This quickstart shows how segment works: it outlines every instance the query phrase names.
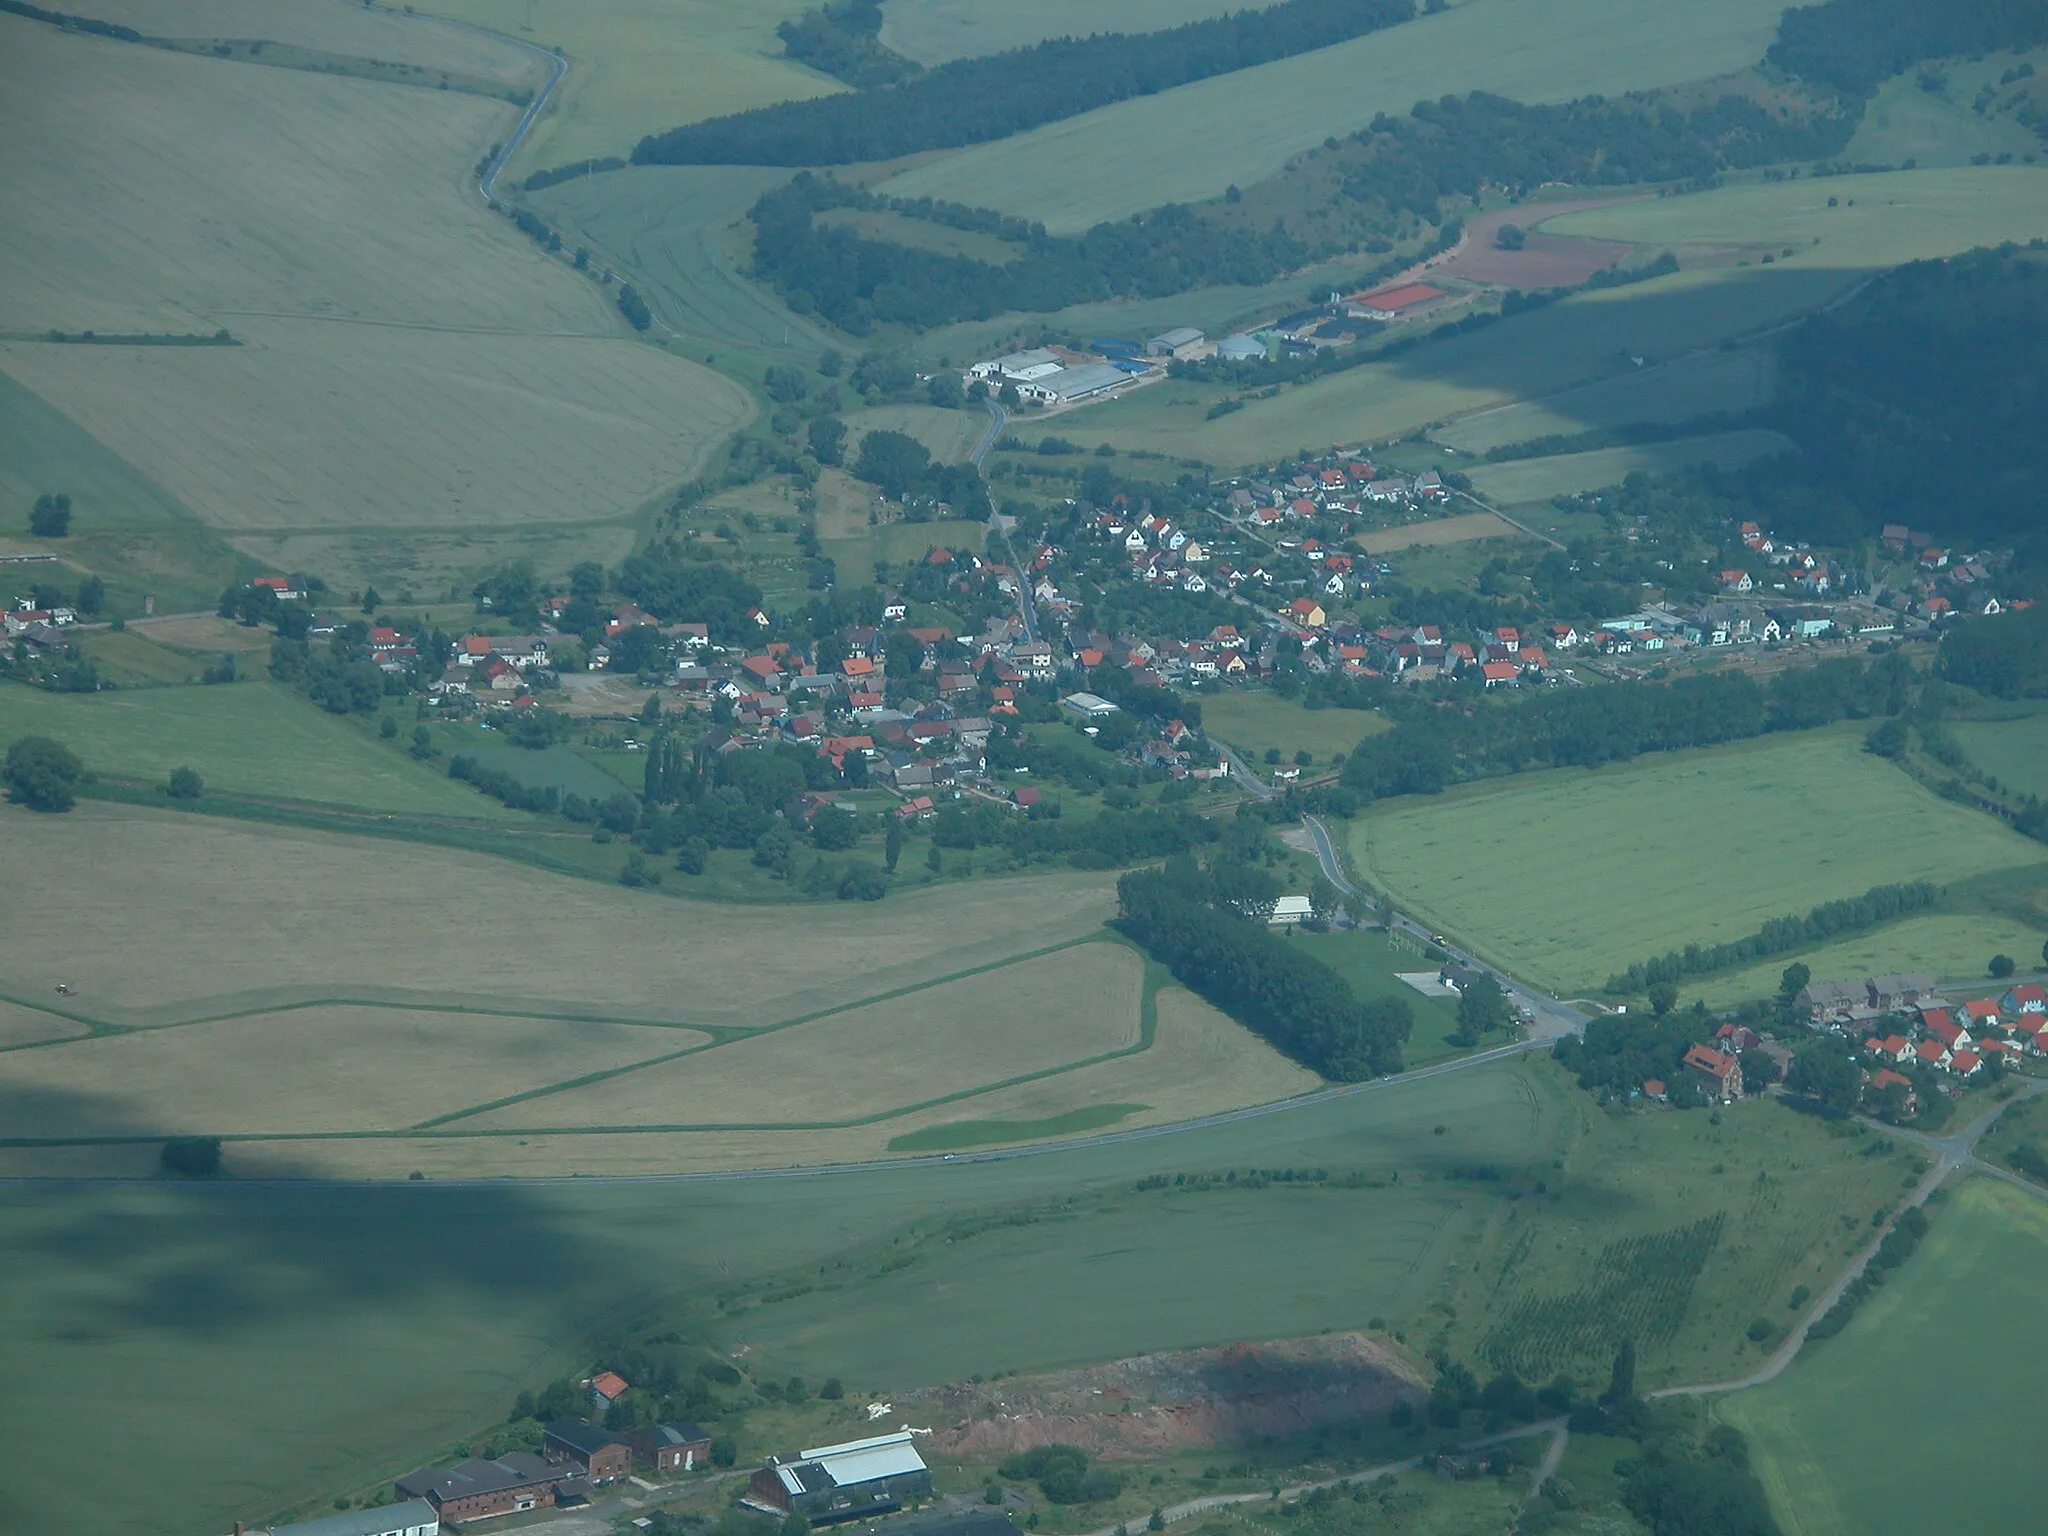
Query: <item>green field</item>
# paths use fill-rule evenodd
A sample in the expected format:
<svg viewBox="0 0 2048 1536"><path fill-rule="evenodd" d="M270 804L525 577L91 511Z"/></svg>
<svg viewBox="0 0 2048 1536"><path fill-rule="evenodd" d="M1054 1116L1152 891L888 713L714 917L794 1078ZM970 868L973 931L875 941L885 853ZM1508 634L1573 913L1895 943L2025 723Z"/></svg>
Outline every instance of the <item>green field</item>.
<svg viewBox="0 0 2048 1536"><path fill-rule="evenodd" d="M562 183L530 198L539 210L631 274L658 315L683 335L710 345L769 349L794 348L814 355L829 346L845 344L810 320L800 317L743 274L750 253L744 215L759 197L788 180L788 171L750 167L637 167Z"/></svg>
<svg viewBox="0 0 2048 1536"><path fill-rule="evenodd" d="M1975 155L2010 154L2015 160L2039 153L2040 143L2021 122L2003 114L1977 113L1971 103L1983 87L1993 87L2018 58L2029 57L2037 71L2048 61L2048 50L2029 55L1995 53L1976 60L1947 60L1939 67L1947 86L1938 96L1920 85L1918 69L1882 85L1865 110L1863 120L1842 158L1856 164L1900 164L1913 159L1922 167L1967 165Z"/></svg>
<svg viewBox="0 0 2048 1536"><path fill-rule="evenodd" d="M1299 750L1310 751L1317 767L1327 767L1335 753L1350 753L1363 738L1387 730L1389 723L1377 713L1338 709L1311 710L1266 689L1232 689L1203 694L1200 700L1205 731L1251 756L1255 769L1264 772L1263 755L1268 749L1278 749L1289 764Z"/></svg>
<svg viewBox="0 0 2048 1536"><path fill-rule="evenodd" d="M1725 413L1744 412L1768 402L1774 388L1775 356L1766 346L1711 350L1559 393L1463 416L1430 433L1435 440L1467 454L1482 454L1492 448L1554 435L1568 435L1640 422L1677 424Z"/></svg>
<svg viewBox="0 0 2048 1536"><path fill-rule="evenodd" d="M1402 1057L1406 1067L1422 1066L1457 1053L1447 1038L1457 1027L1455 1005L1446 999L1426 997L1399 980L1397 972L1434 971L1435 965L1413 948L1397 948L1385 935L1373 931L1335 932L1325 934L1297 933L1292 941L1339 972L1357 997L1367 1001L1395 997L1410 1007L1415 1019L1414 1031Z"/></svg>
<svg viewBox="0 0 2048 1536"><path fill-rule="evenodd" d="M1977 980L1987 996L1999 989L1985 977L1991 955L2008 953L2025 969L2036 962L2048 933L2000 914L1946 913L1911 919L1815 949L1777 956L1763 965L1682 983L1682 1002L1699 996L1715 1009L1776 995L1783 969L1795 960L1807 965L1815 979L1855 981L1877 973L1925 971L1959 985ZM1963 985L1956 990L1963 995L1974 995Z"/></svg>
<svg viewBox="0 0 2048 1536"><path fill-rule="evenodd" d="M2048 710L2000 720L1965 720L1949 722L1948 730L1963 748L1971 763L2011 793L2048 797Z"/></svg>
<svg viewBox="0 0 2048 1536"><path fill-rule="evenodd" d="M945 1122L891 1139L888 1150L908 1152L943 1151L973 1147L1075 1136L1109 1128L1147 1106L1132 1104L1107 1104L1076 1110L1063 1115L1033 1120L974 1120Z"/></svg>
<svg viewBox="0 0 2048 1536"><path fill-rule="evenodd" d="M1792 448L1791 441L1773 430L1747 430L1637 446L1514 461L1475 467L1470 472L1475 488L1488 500L1501 505L1546 501L1555 496L1617 485L1632 473L1667 474L1704 462L1731 469Z"/></svg>
<svg viewBox="0 0 2048 1536"><path fill-rule="evenodd" d="M1196 202L1277 173L1291 155L1367 125L1379 112L1405 113L1416 100L1481 89L1532 103L1655 88L1740 69L1758 60L1773 36L1782 7L1773 0L1727 0L1717 5L1653 6L1626 0L1474 0L1463 6L1329 48L1112 105L990 144L966 148L890 179L883 191L993 207L1069 233L1168 202Z"/></svg>
<svg viewBox="0 0 2048 1536"><path fill-rule="evenodd" d="M1362 871L1408 909L1549 990L1594 989L1628 964L1685 944L1734 939L1762 921L1886 883L1918 879L1948 882L1996 869L2040 864L2041 847L1981 814L1939 799L1887 763L1862 751L1859 729L1780 734L1732 746L1653 756L1598 770L1557 770L1471 786L1435 799L1403 799L1366 811L1351 825L1352 853Z"/></svg>
<svg viewBox="0 0 2048 1536"><path fill-rule="evenodd" d="M446 776L444 767L421 764L275 683L247 682L230 685L150 688L83 695L53 694L19 685L0 685L0 743L31 734L49 735L72 747L89 770L114 778L161 783L176 766L193 766L212 790L368 809L489 820L528 819Z"/></svg>
<svg viewBox="0 0 2048 1536"><path fill-rule="evenodd" d="M2028 1445L2040 1388L2034 1365L2048 1347L2048 1320L2026 1307L1989 1328L1956 1298L2004 1293L2048 1264L2048 1205L2018 1190L1981 1179L1965 1185L1939 1213L1917 1251L1839 1337L1813 1347L1777 1382L1725 1399L1717 1411L1748 1434L1751 1452L1787 1536L1911 1536L2027 1529L2039 1522L2041 1490ZM1911 1435L1914 1465L1909 1473L1871 1420L1872 1405L1896 1404Z"/></svg>
<svg viewBox="0 0 2048 1536"><path fill-rule="evenodd" d="M1 1185L0 1336L18 1373L68 1383L57 1400L10 1396L0 1408L0 1431L46 1474L11 1488L10 1529L90 1528L114 1536L209 1528L364 1488L497 1422L514 1392L587 1365L587 1340L679 1328L768 1372L844 1376L853 1400L982 1372L1039 1369L1169 1347L1358 1327L1375 1317L1470 1356L1499 1300L1583 1284L1581 1250L1632 1232L1663 1231L1720 1205L1745 1216L1746 1240L1715 1248L1695 1287L1697 1321L1643 1354L1645 1385L1731 1366L1754 1302L1838 1263L1835 1210L1865 1209L1899 1171L1769 1105L1744 1106L1721 1128L1681 1115L1602 1118L1542 1060L1360 1092L1180 1135L1011 1160L741 1182L73 1188ZM1158 1173L1317 1167L1364 1176L1350 1187L1136 1192L1133 1182ZM1450 1176L1480 1164L1545 1170L1553 1199L1515 1202L1504 1187ZM172 1397L185 1405L180 1436L144 1433ZM111 1462L83 1428L132 1443ZM743 1464L775 1447L743 1430Z"/></svg>
<svg viewBox="0 0 2048 1536"><path fill-rule="evenodd" d="M565 53L571 68L509 169L516 175L582 158L628 154L639 138L682 123L844 89L836 80L782 58L774 26L805 9L797 0L614 0L597 6L581 0L432 0L419 9L486 27Z"/></svg>

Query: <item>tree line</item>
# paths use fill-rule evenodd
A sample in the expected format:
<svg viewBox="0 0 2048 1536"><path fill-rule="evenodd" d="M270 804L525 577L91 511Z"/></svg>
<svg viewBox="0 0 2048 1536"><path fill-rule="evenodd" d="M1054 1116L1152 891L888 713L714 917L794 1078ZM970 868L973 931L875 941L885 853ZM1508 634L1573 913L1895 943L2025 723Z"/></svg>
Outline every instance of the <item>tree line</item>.
<svg viewBox="0 0 2048 1536"><path fill-rule="evenodd" d="M1787 915L1766 920L1755 933L1730 941L1704 946L1695 943L1633 965L1607 979L1606 990L1614 994L1640 993L1647 987L1740 966L1849 933L1883 925L1909 913L1926 910L1940 902L1941 890L1928 881L1873 886L1861 896L1818 904L1805 915Z"/></svg>
<svg viewBox="0 0 2048 1536"><path fill-rule="evenodd" d="M1937 658L1938 673L1947 681L1999 698L2012 699L2048 696L2048 603L2036 603L2026 610L1966 618L1949 629L1942 637Z"/></svg>
<svg viewBox="0 0 2048 1536"><path fill-rule="evenodd" d="M1332 1081L1356 1081L1400 1070L1403 1046L1413 1030L1412 1010L1397 997L1361 1003L1336 971L1274 933L1263 918L1272 902L1232 902L1244 876L1221 858L1205 866L1183 856L1160 868L1132 872L1118 881L1119 913L1114 925L1166 965L1181 982L1290 1057Z"/></svg>
<svg viewBox="0 0 2048 1536"><path fill-rule="evenodd" d="M1413 18L1414 0L1285 0L1271 8L1238 12L1148 34L1103 33L1084 39L1060 38L990 56L957 60L899 81L845 94L776 104L643 137L632 154L635 164L734 164L812 166L858 163L994 140L1108 104L1317 49ZM798 46L825 45L822 33L799 23L793 34Z"/></svg>
<svg viewBox="0 0 2048 1536"><path fill-rule="evenodd" d="M1732 742L1782 730L1813 728L1840 718L1897 712L1905 706L1907 681L1903 660L1889 656L1872 667L1848 657L1778 674L1765 686L1744 674L1721 673L1630 687L1552 691L1510 700L1478 698L1462 708L1427 707L1397 721L1391 731L1363 740L1343 765L1341 785L1363 800L1438 792L1454 783L1547 767L1586 766L1630 760L1638 755Z"/></svg>

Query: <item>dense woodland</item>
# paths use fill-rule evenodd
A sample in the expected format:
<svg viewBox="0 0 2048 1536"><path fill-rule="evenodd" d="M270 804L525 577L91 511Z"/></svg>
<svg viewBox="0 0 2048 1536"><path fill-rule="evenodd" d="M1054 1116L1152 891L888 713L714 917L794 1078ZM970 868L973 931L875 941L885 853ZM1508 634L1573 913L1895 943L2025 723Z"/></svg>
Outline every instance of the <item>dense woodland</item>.
<svg viewBox="0 0 2048 1536"><path fill-rule="evenodd" d="M1172 860L1165 868L1134 872L1119 880L1120 914L1114 924L1165 964L1188 987L1247 1026L1279 1050L1331 1080L1353 1081L1400 1070L1402 1047L1413 1030L1412 1012L1400 998L1360 1002L1337 972L1275 934L1265 921L1277 891L1263 871L1224 857L1200 867L1191 857Z"/></svg>
<svg viewBox="0 0 2048 1536"><path fill-rule="evenodd" d="M1787 72L1858 96L1868 95L1885 80L1925 60L2035 45L2048 40L2048 9L2034 0L1828 0L1821 4L1786 11L1766 61Z"/></svg>
<svg viewBox="0 0 2048 1536"><path fill-rule="evenodd" d="M817 166L858 163L994 140L1108 104L1324 47L1413 18L1414 0L1286 0L1267 9L1242 11L1147 35L1101 34L1085 39L1062 38L991 56L958 60L895 83L842 95L782 103L686 126L642 139L632 155L635 163ZM821 29L815 24L796 33L801 48Z"/></svg>
<svg viewBox="0 0 2048 1536"><path fill-rule="evenodd" d="M1967 618L1943 635L1937 664L1941 675L1946 680L1998 698L2009 699L2048 697L2048 605L2038 602L2023 611Z"/></svg>
<svg viewBox="0 0 2048 1536"><path fill-rule="evenodd" d="M1362 741L1342 768L1342 787L1363 800L1440 791L1451 784L1534 769L1624 761L1643 754L1744 740L1774 731L1811 728L1842 718L1896 713L1905 707L1911 669L1895 653L1870 666L1848 657L1778 674L1765 686L1745 674L1719 673L1642 686L1549 691L1511 700L1478 699L1465 706L1431 704L1407 710L1391 731Z"/></svg>

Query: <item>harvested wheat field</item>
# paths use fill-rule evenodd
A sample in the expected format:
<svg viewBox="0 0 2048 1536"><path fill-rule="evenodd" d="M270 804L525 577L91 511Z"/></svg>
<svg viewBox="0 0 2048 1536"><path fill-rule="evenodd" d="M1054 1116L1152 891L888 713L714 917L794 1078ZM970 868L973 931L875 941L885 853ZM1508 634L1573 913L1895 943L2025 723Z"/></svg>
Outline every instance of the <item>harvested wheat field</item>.
<svg viewBox="0 0 2048 1536"><path fill-rule="evenodd" d="M0 1002L0 1050L46 1041L88 1034L88 1027L76 1021L37 1009L8 1002Z"/></svg>
<svg viewBox="0 0 2048 1536"><path fill-rule="evenodd" d="M807 1124L864 1118L1136 1046L1143 961L1122 945L1088 944L744 1040L582 1088L546 1095L456 1122L463 1129L485 1128Z"/></svg>
<svg viewBox="0 0 2048 1536"><path fill-rule="evenodd" d="M1465 514L1372 531L1355 537L1353 541L1366 554L1382 554L1410 548L1442 546L1493 538L1520 538L1526 536L1523 530L1493 512Z"/></svg>
<svg viewBox="0 0 2048 1536"><path fill-rule="evenodd" d="M141 1134L233 1134L395 1130L475 1103L704 1044L711 1037L691 1030L559 1020L370 1008L333 1007L303 1009L67 1043L0 1054L0 1119L16 1137L54 1137Z"/></svg>
<svg viewBox="0 0 2048 1536"><path fill-rule="evenodd" d="M895 894L887 902L784 907L700 903L547 874L488 856L90 803L59 819L0 805L0 842L27 867L66 868L76 876L35 892L0 881L0 927L10 938L0 962L0 989L13 996L46 995L60 979L77 986L76 1011L118 1022L161 1023L305 1003L347 1001L479 1007L752 1028L992 965L1091 934L1113 911L1113 879L1076 873Z"/></svg>

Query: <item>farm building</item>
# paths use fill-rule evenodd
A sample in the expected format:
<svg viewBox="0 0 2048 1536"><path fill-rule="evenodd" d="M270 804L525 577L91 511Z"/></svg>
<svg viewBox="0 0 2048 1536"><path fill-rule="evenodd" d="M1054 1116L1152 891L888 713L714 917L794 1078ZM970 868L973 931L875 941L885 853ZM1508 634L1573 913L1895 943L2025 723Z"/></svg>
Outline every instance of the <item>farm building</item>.
<svg viewBox="0 0 2048 1536"><path fill-rule="evenodd" d="M1263 360L1267 354L1266 345L1255 336L1242 334L1227 337L1218 344L1216 356L1227 361L1240 361Z"/></svg>
<svg viewBox="0 0 2048 1536"><path fill-rule="evenodd" d="M709 1434L693 1423L683 1422L636 1429L621 1437L631 1447L636 1464L658 1473L688 1472L708 1461L711 1442Z"/></svg>
<svg viewBox="0 0 2048 1536"><path fill-rule="evenodd" d="M1362 318L1387 318L1432 304L1447 297L1446 291L1424 283L1411 282L1349 296L1343 301L1347 314Z"/></svg>
<svg viewBox="0 0 2048 1536"><path fill-rule="evenodd" d="M1059 356L1049 349L1037 348L1005 355L973 364L968 371L970 380L999 378L1018 383L1031 382L1058 371L1064 366Z"/></svg>
<svg viewBox="0 0 2048 1536"><path fill-rule="evenodd" d="M441 1522L433 1506L424 1500L414 1499L401 1504L345 1512L285 1526L265 1527L261 1536L438 1536Z"/></svg>
<svg viewBox="0 0 2048 1536"><path fill-rule="evenodd" d="M624 1441L599 1425L580 1418L552 1421L545 1427L543 1447L548 1458L575 1463L593 1482L605 1482L626 1474L632 1465L632 1450Z"/></svg>
<svg viewBox="0 0 2048 1536"><path fill-rule="evenodd" d="M1101 394L1129 380L1134 375L1116 363L1100 362L1056 369L1018 384L1019 394L1026 399L1038 399L1047 404L1069 404Z"/></svg>
<svg viewBox="0 0 2048 1536"><path fill-rule="evenodd" d="M1085 720L1100 720L1118 712L1119 706L1090 692L1075 692L1062 699L1062 708L1071 714Z"/></svg>
<svg viewBox="0 0 2048 1536"><path fill-rule="evenodd" d="M1167 331L1150 339L1146 347L1148 354L1157 357L1186 358L1191 356L1203 345L1205 338L1204 333L1193 327L1182 327Z"/></svg>
<svg viewBox="0 0 2048 1536"><path fill-rule="evenodd" d="M587 1493L588 1485L578 1476L565 1481L568 1469L527 1452L512 1452L495 1460L469 1459L449 1469L422 1468L397 1480L396 1491L405 1498L429 1503L441 1521L458 1522L554 1506L560 1493Z"/></svg>
<svg viewBox="0 0 2048 1536"><path fill-rule="evenodd" d="M807 1449L787 1461L772 1458L752 1475L744 1503L774 1513L801 1513L815 1526L836 1524L895 1511L905 1499L929 1495L932 1489L930 1474L913 1444L911 1431L903 1431L839 1445Z"/></svg>
<svg viewBox="0 0 2048 1536"><path fill-rule="evenodd" d="M1273 910L1269 917L1269 923L1278 926L1301 924L1313 914L1310 899L1304 895L1283 895L1277 899Z"/></svg>

